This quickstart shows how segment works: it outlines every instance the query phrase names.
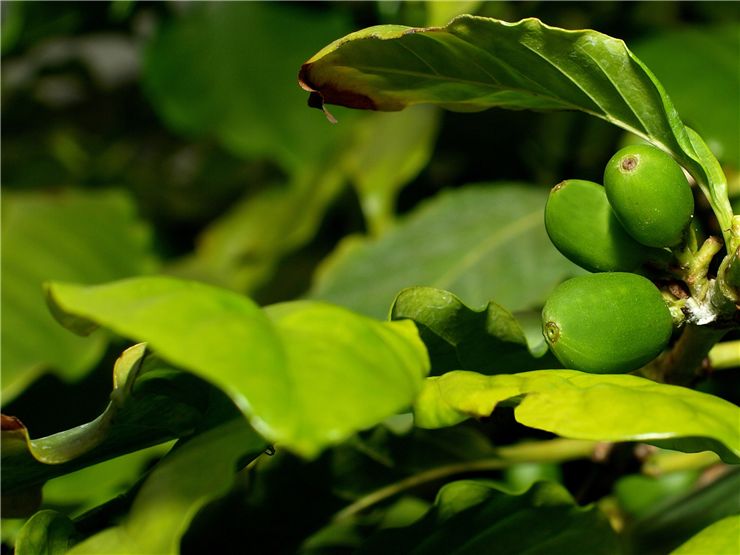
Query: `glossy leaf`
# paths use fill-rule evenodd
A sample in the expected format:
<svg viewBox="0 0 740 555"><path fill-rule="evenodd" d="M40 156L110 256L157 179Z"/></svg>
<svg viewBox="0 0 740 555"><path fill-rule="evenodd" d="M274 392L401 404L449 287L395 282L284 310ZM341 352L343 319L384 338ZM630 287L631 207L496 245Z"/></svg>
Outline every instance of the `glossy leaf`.
<svg viewBox="0 0 740 555"><path fill-rule="evenodd" d="M558 252L548 239L542 218L548 191L522 185L501 183L468 187L443 193L422 205L386 234L375 240L354 239L343 243L324 266L311 292L312 297L341 304L359 312L383 318L398 292L408 287L427 286L450 291L470 306L483 306L491 299L513 311L540 306L555 286L565 278L581 271Z"/></svg>
<svg viewBox="0 0 740 555"><path fill-rule="evenodd" d="M717 25L686 28L670 31L665 31L630 45L634 51L651 69L660 80L686 122L703 136L719 160L740 168L740 138L737 132L737 123L740 119L740 75L737 70L736 60L740 54L740 29L736 22ZM702 76L695 79L686 79L687 75ZM679 50L682 55L677 58L672 55Z"/></svg>
<svg viewBox="0 0 740 555"><path fill-rule="evenodd" d="M146 353L144 345L136 345L123 353L117 362L114 373L114 387L109 405L99 417L89 423L42 438L30 439L28 430L16 419L4 416L2 436L2 481L3 501L9 496L29 497L45 481L120 455L189 434L207 423L207 413L224 400L204 386L203 382L189 374L179 372Z"/></svg>
<svg viewBox="0 0 740 555"><path fill-rule="evenodd" d="M104 192L68 192L57 194L5 192L3 196L2 247L2 354L2 392L4 402L8 402L45 371L52 371L66 379L79 378L99 360L107 341L102 333L86 341L64 332L49 314L44 302L42 283L49 279L72 280L84 283L99 283L151 271L155 265L150 249L149 229L137 218L130 198L122 192L113 190Z"/></svg>
<svg viewBox="0 0 740 555"><path fill-rule="evenodd" d="M391 309L391 319L410 319L415 322L429 353L434 374L439 374L456 369L473 370L488 374L506 373L526 369L545 368L557 363L552 356L544 357L548 352L547 345L542 342L541 322L537 322L539 339L533 344L528 344L528 338L522 326L509 311L493 302L489 302L483 310L474 310L465 305L455 295L443 290L425 287L414 287L402 291L396 298Z"/></svg>
<svg viewBox="0 0 740 555"><path fill-rule="evenodd" d="M533 17L513 23L462 14L443 27L413 28L396 25L376 26L356 32L335 41L317 53L301 67L300 84L311 93L311 105L336 104L354 108L395 111L417 103L428 103L459 111L474 111L493 107L542 110L580 110L626 129L669 152L690 170L711 201L723 229L728 229L731 215L726 197L715 189L723 184L714 180L703 157L695 151L695 142L689 138L679 115L662 86L646 66L634 56L622 41L591 30L572 31L548 26Z"/></svg>
<svg viewBox="0 0 740 555"><path fill-rule="evenodd" d="M707 527L671 553L671 555L704 555L708 554L717 555L733 555L740 552L740 515L733 515L720 520Z"/></svg>
<svg viewBox="0 0 740 555"><path fill-rule="evenodd" d="M16 555L65 555L74 544L78 535L73 523L69 518L62 514L52 510L43 510L32 516L21 529L16 539L15 550Z"/></svg>
<svg viewBox="0 0 740 555"><path fill-rule="evenodd" d="M410 404L416 396L428 369L428 359L415 327L409 322L382 323L361 317L341 308L314 302L297 302L274 305L265 313L245 297L198 283L158 277L129 280L90 288L55 283L49 287L50 302L63 323L74 330L93 323L105 326L124 336L149 343L163 358L194 373L225 391L256 428L269 439L307 456L315 456L324 446L341 441L358 430L372 426Z"/></svg>
<svg viewBox="0 0 740 555"><path fill-rule="evenodd" d="M740 463L740 430L737 426L740 416L740 408L718 397L677 386L661 384L632 375L594 375L571 370L542 370L511 375L485 376L471 372L457 371L429 379L415 406L417 425L430 428L451 425L471 417L486 417L492 413L497 404L515 398L522 398L515 410L515 418L524 425L548 431L567 438L605 441L638 441L655 443L668 448L691 452L713 449L727 462Z"/></svg>
<svg viewBox="0 0 740 555"><path fill-rule="evenodd" d="M193 4L179 17L162 26L147 44L143 62L143 84L154 106L169 125L181 132L216 138L238 156L265 156L278 161L287 171L292 171L321 153L337 133L323 118L305 109L305 101L295 85L296 68L320 45L346 31L346 20L337 11L317 12L298 6L262 2Z"/></svg>
<svg viewBox="0 0 740 555"><path fill-rule="evenodd" d="M498 552L514 555L521 554L581 553L613 555L621 552L616 536L603 515L596 509L578 507L563 486L549 482L539 482L523 495L511 495L485 482L479 481L458 481L446 485L440 490L434 506L425 517L410 527L382 532L372 539L359 551L363 554L383 553L424 555L441 554L472 555L477 553Z"/></svg>
<svg viewBox="0 0 740 555"><path fill-rule="evenodd" d="M180 444L156 466L138 491L129 512L119 525L106 529L78 544L69 551L69 555L92 554L176 554L180 552L180 540L190 522L202 506L227 492L234 480L234 475L245 463L259 455L264 449L267 443L241 419L234 420L198 435Z"/></svg>

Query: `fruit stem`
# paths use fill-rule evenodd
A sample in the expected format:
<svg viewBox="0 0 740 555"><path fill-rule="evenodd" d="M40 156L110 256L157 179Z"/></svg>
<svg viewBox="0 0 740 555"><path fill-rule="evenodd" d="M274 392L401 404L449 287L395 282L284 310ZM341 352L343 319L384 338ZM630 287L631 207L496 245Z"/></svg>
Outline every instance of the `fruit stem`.
<svg viewBox="0 0 740 555"><path fill-rule="evenodd" d="M433 482L456 475L498 470L523 462L560 462L591 457L598 443L591 441L564 439L554 439L545 441L529 442L497 449L493 457L460 462L432 468L404 478L399 481L371 492L357 500L335 514L332 519L335 522L344 521L371 507L396 495L427 483Z"/></svg>
<svg viewBox="0 0 740 555"><path fill-rule="evenodd" d="M716 343L727 333L728 329L719 329L704 325L688 324L684 328L682 333L671 349L641 369L642 374L656 381L675 385L688 386L701 376L707 356Z"/></svg>

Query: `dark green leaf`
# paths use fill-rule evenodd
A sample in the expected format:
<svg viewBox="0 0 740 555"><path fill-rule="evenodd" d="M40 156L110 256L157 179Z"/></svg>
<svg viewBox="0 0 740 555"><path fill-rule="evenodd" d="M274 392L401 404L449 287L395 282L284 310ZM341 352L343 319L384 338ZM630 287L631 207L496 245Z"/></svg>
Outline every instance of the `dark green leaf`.
<svg viewBox="0 0 740 555"><path fill-rule="evenodd" d="M216 392L205 388L202 381L189 374L175 370L154 357L145 355L145 345L136 345L123 353L117 362L114 372L114 386L110 403L102 415L91 422L45 437L31 440L25 427L16 420L14 426L4 426L2 433L2 488L4 502L7 495L30 496L40 484L53 477L63 475L113 457L189 434L206 424L207 413L214 405L225 402Z"/></svg>
<svg viewBox="0 0 740 555"><path fill-rule="evenodd" d="M93 366L101 356L106 343L105 335L98 334L86 341L64 332L49 314L44 302L42 282L52 279L77 281L83 283L99 283L151 271L155 265L150 250L149 230L136 216L131 200L120 191L101 192L69 192L54 194L33 193L27 194L7 192L3 193L2 252L2 354L2 390L4 402L8 402L43 372L52 370L68 380L78 378Z"/></svg>
<svg viewBox="0 0 740 555"><path fill-rule="evenodd" d="M737 70L737 60L740 55L740 28L736 22L708 27L694 27L662 32L632 45L634 51L655 73L676 105L685 121L702 135L718 158L731 164L736 168L740 167L740 140L737 123L740 119L740 74ZM673 56L676 51L682 52L680 57Z"/></svg>
<svg viewBox="0 0 740 555"><path fill-rule="evenodd" d="M632 375L594 375L571 370L542 370L510 375L485 376L471 372L457 371L429 379L415 406L417 424L424 427L437 427L455 424L468 418L489 416L499 402L524 396L515 410L515 417L522 424L571 438L604 441L644 441L687 452L714 450L727 462L740 463L740 408L720 398L686 388L658 383Z"/></svg>
<svg viewBox="0 0 740 555"><path fill-rule="evenodd" d="M49 510L44 510L37 513L27 521L17 536L15 547L15 555L65 555L75 542L77 533L71 519L55 511Z"/></svg>
<svg viewBox="0 0 740 555"><path fill-rule="evenodd" d="M553 288L565 278L581 271L561 255L551 244L545 230L543 213L548 191L515 184L492 184L445 192L424 204L381 238L374 240L353 239L341 245L323 269L311 293L313 297L338 303L360 312L380 318L385 317L396 294L406 287L428 286L447 290L458 296L469 306L484 306L491 298L513 311L542 305Z"/></svg>
<svg viewBox="0 0 740 555"><path fill-rule="evenodd" d="M462 14L443 27L413 28L395 25L376 26L353 33L326 46L300 68L301 86L310 92L315 104L335 104L356 108L394 111L417 103L432 103L452 110L473 111L494 107L542 110L580 110L619 126L673 154L694 176L710 200L723 230L729 230L731 213L726 197L715 189L723 184L714 180L703 158L695 150L695 141L690 140L679 115L661 85L646 66L632 54L622 41L591 30L572 31L548 26L533 17L514 23Z"/></svg>
<svg viewBox="0 0 740 555"><path fill-rule="evenodd" d="M621 552L616 536L604 516L594 508L579 508L564 488L556 483L540 482L522 495L510 495L485 482L475 481L461 481L448 484L440 490L435 505L423 519L410 527L382 532L368 542L359 552L365 554L375 553L412 555L433 554L455 555L488 553L523 554L588 553L592 555L614 555Z"/></svg>
<svg viewBox="0 0 740 555"><path fill-rule="evenodd" d="M180 552L180 539L198 510L208 502L226 493L233 483L235 473L249 460L259 455L266 447L265 441L250 428L243 419L238 418L198 435L180 444L156 466L141 487L134 500L130 511L119 525L106 529L76 545L69 554L133 554L146 555L176 554Z"/></svg>
<svg viewBox="0 0 740 555"><path fill-rule="evenodd" d="M433 372L438 374L457 369L473 370L488 374L493 374L552 367L553 356L539 361L548 351L546 344L542 341L530 346L523 328L509 311L493 302L489 302L483 310L475 311L466 306L454 295L446 291L425 287L417 287L403 290L397 297L391 309L391 319L410 319L415 322L430 355ZM540 327L539 336L543 337Z"/></svg>
<svg viewBox="0 0 740 555"><path fill-rule="evenodd" d="M143 67L144 86L155 107L170 125L181 132L215 137L236 154L250 156L267 156L280 162L286 170L293 170L320 154L338 132L317 114L305 109L305 101L296 86L296 69L317 47L347 31L345 20L338 11L315 12L296 5L262 2L193 4L178 18L161 28L147 44Z"/></svg>
<svg viewBox="0 0 740 555"><path fill-rule="evenodd" d="M164 358L212 383L227 393L257 429L269 439L307 456L315 456L325 446L341 441L358 430L372 426L412 403L428 370L428 357L414 325L409 322L380 323L354 314L344 309L317 302L297 302L274 305L265 313L246 297L201 284L160 277L129 280L95 287L54 284L49 287L51 305L66 318L64 324L93 321L127 337L146 342Z"/></svg>

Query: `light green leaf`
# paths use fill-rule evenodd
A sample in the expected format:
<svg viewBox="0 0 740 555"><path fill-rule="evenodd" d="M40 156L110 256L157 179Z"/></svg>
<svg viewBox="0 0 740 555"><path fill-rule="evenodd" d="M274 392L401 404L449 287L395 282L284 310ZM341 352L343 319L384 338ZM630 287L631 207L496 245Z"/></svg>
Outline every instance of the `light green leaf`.
<svg viewBox="0 0 740 555"><path fill-rule="evenodd" d="M383 318L398 292L408 287L428 286L449 291L458 296L469 306L484 306L491 298L512 311L540 306L558 283L581 270L562 256L551 243L545 231L543 213L548 191L522 185L501 183L475 186L444 192L422 205L385 235L375 240L355 240L340 247L324 267L311 292L312 297L337 303L362 313Z"/></svg>
<svg viewBox="0 0 740 555"><path fill-rule="evenodd" d="M52 279L77 281L83 283L98 283L152 271L155 265L150 249L150 231L136 216L132 201L123 192L111 190L106 192L20 193L4 192L2 200L2 316L2 393L4 402L8 402L45 371L52 371L69 380L79 378L99 360L106 343L105 335L98 334L86 341L64 332L49 314L44 302L42 282Z"/></svg>
<svg viewBox="0 0 740 555"><path fill-rule="evenodd" d="M551 356L539 361L549 350L542 340L529 346L525 332L515 317L508 310L491 301L481 310L473 310L465 305L455 295L443 290L426 287L414 287L402 291L396 298L391 309L391 319L410 319L415 322L430 355L433 372L438 374L457 369L473 370L487 374L494 374L550 367L555 359ZM538 324L540 337L542 337L541 324Z"/></svg>
<svg viewBox="0 0 740 555"><path fill-rule="evenodd" d="M516 398L522 398L515 410L515 418L522 424L570 438L603 441L638 441L654 443L673 449L691 452L707 450L714 450L727 462L740 463L740 408L718 397L681 387L658 383L632 375L594 375L571 370L541 370L510 375L485 376L471 372L457 371L428 379L415 407L417 425L430 428L452 425L468 418L489 416L499 403Z"/></svg>
<svg viewBox="0 0 740 555"><path fill-rule="evenodd" d="M356 108L394 111L419 103L428 103L459 111L474 111L493 107L542 110L580 110L623 128L669 152L691 172L710 200L723 230L729 230L731 214L727 198L714 190L715 184L703 160L698 156L679 116L663 87L644 64L633 55L622 41L591 30L566 30L548 26L533 17L514 23L462 14L443 27L417 28L389 25L368 28L339 39L322 49L301 67L300 83L311 94L310 105L336 104Z"/></svg>
<svg viewBox="0 0 740 555"><path fill-rule="evenodd" d="M563 486L550 482L539 482L523 495L511 495L486 482L469 480L449 483L440 490L434 506L423 519L409 527L381 532L364 545L359 554L390 553L421 555L445 554L468 555L498 552L510 555L524 554L587 553L593 555L614 555L621 552L617 538L603 515L594 507L579 508Z"/></svg>
<svg viewBox="0 0 740 555"><path fill-rule="evenodd" d="M235 154L245 156L266 156L277 161L289 172L309 162L332 141L339 131L327 125L325 119L305 109L305 100L296 85L296 68L324 43L347 31L345 18L336 10L319 12L295 5L264 2L190 4L182 15L162 26L147 44L143 61L143 84L155 108L170 126L183 133L215 137Z"/></svg>
<svg viewBox="0 0 740 555"><path fill-rule="evenodd" d="M412 403L428 370L428 357L414 325L409 322L382 323L359 316L339 307L313 302L299 302L274 305L265 313L247 298L231 292L196 283L160 277L124 281L95 287L55 284L49 286L50 302L64 324L73 328L81 322L95 322L134 340L145 341L165 359L196 374L226 392L261 434L309 458L326 446L341 441L358 430L372 426Z"/></svg>
<svg viewBox="0 0 740 555"><path fill-rule="evenodd" d="M77 533L71 520L62 514L52 510L44 510L37 513L27 521L21 529L16 539L15 550L16 555L65 555L76 540Z"/></svg>
<svg viewBox="0 0 740 555"><path fill-rule="evenodd" d="M740 168L740 137L737 123L740 119L740 73L737 69L737 61L740 56L740 28L736 22L708 27L694 27L665 31L631 45L634 51L658 77L686 122L701 134L719 159ZM682 52L680 57L673 56L676 51Z"/></svg>
<svg viewBox="0 0 740 555"><path fill-rule="evenodd" d="M198 435L180 444L157 465L141 487L133 502L130 511L119 525L106 529L78 544L69 551L69 555L94 554L146 555L176 554L180 552L180 540L197 511L208 502L226 493L233 483L235 473L247 462L260 454L266 446L265 441L259 436L241 419L234 420Z"/></svg>
<svg viewBox="0 0 740 555"><path fill-rule="evenodd" d="M722 519L707 527L671 553L671 555L735 555L740 552L740 515L734 515Z"/></svg>

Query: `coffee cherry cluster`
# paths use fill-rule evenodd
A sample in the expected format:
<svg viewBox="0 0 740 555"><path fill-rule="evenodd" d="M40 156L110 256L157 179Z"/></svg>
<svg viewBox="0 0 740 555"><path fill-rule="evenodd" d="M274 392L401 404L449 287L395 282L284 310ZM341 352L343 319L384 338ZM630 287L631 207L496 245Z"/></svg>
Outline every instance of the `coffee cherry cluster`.
<svg viewBox="0 0 740 555"><path fill-rule="evenodd" d="M560 285L549 298L543 310L543 333L552 351L566 367L594 373L616 373L633 371L656 357L668 345L672 332L672 318L660 292L651 281L637 273L647 265L664 265L672 256L668 248L680 246L693 218L694 204L691 188L680 166L666 153L649 145L633 145L620 150L609 161L604 172L604 186L584 180L567 180L552 188L545 210L545 225L551 241L562 254L588 271L596 273L571 279Z"/></svg>

